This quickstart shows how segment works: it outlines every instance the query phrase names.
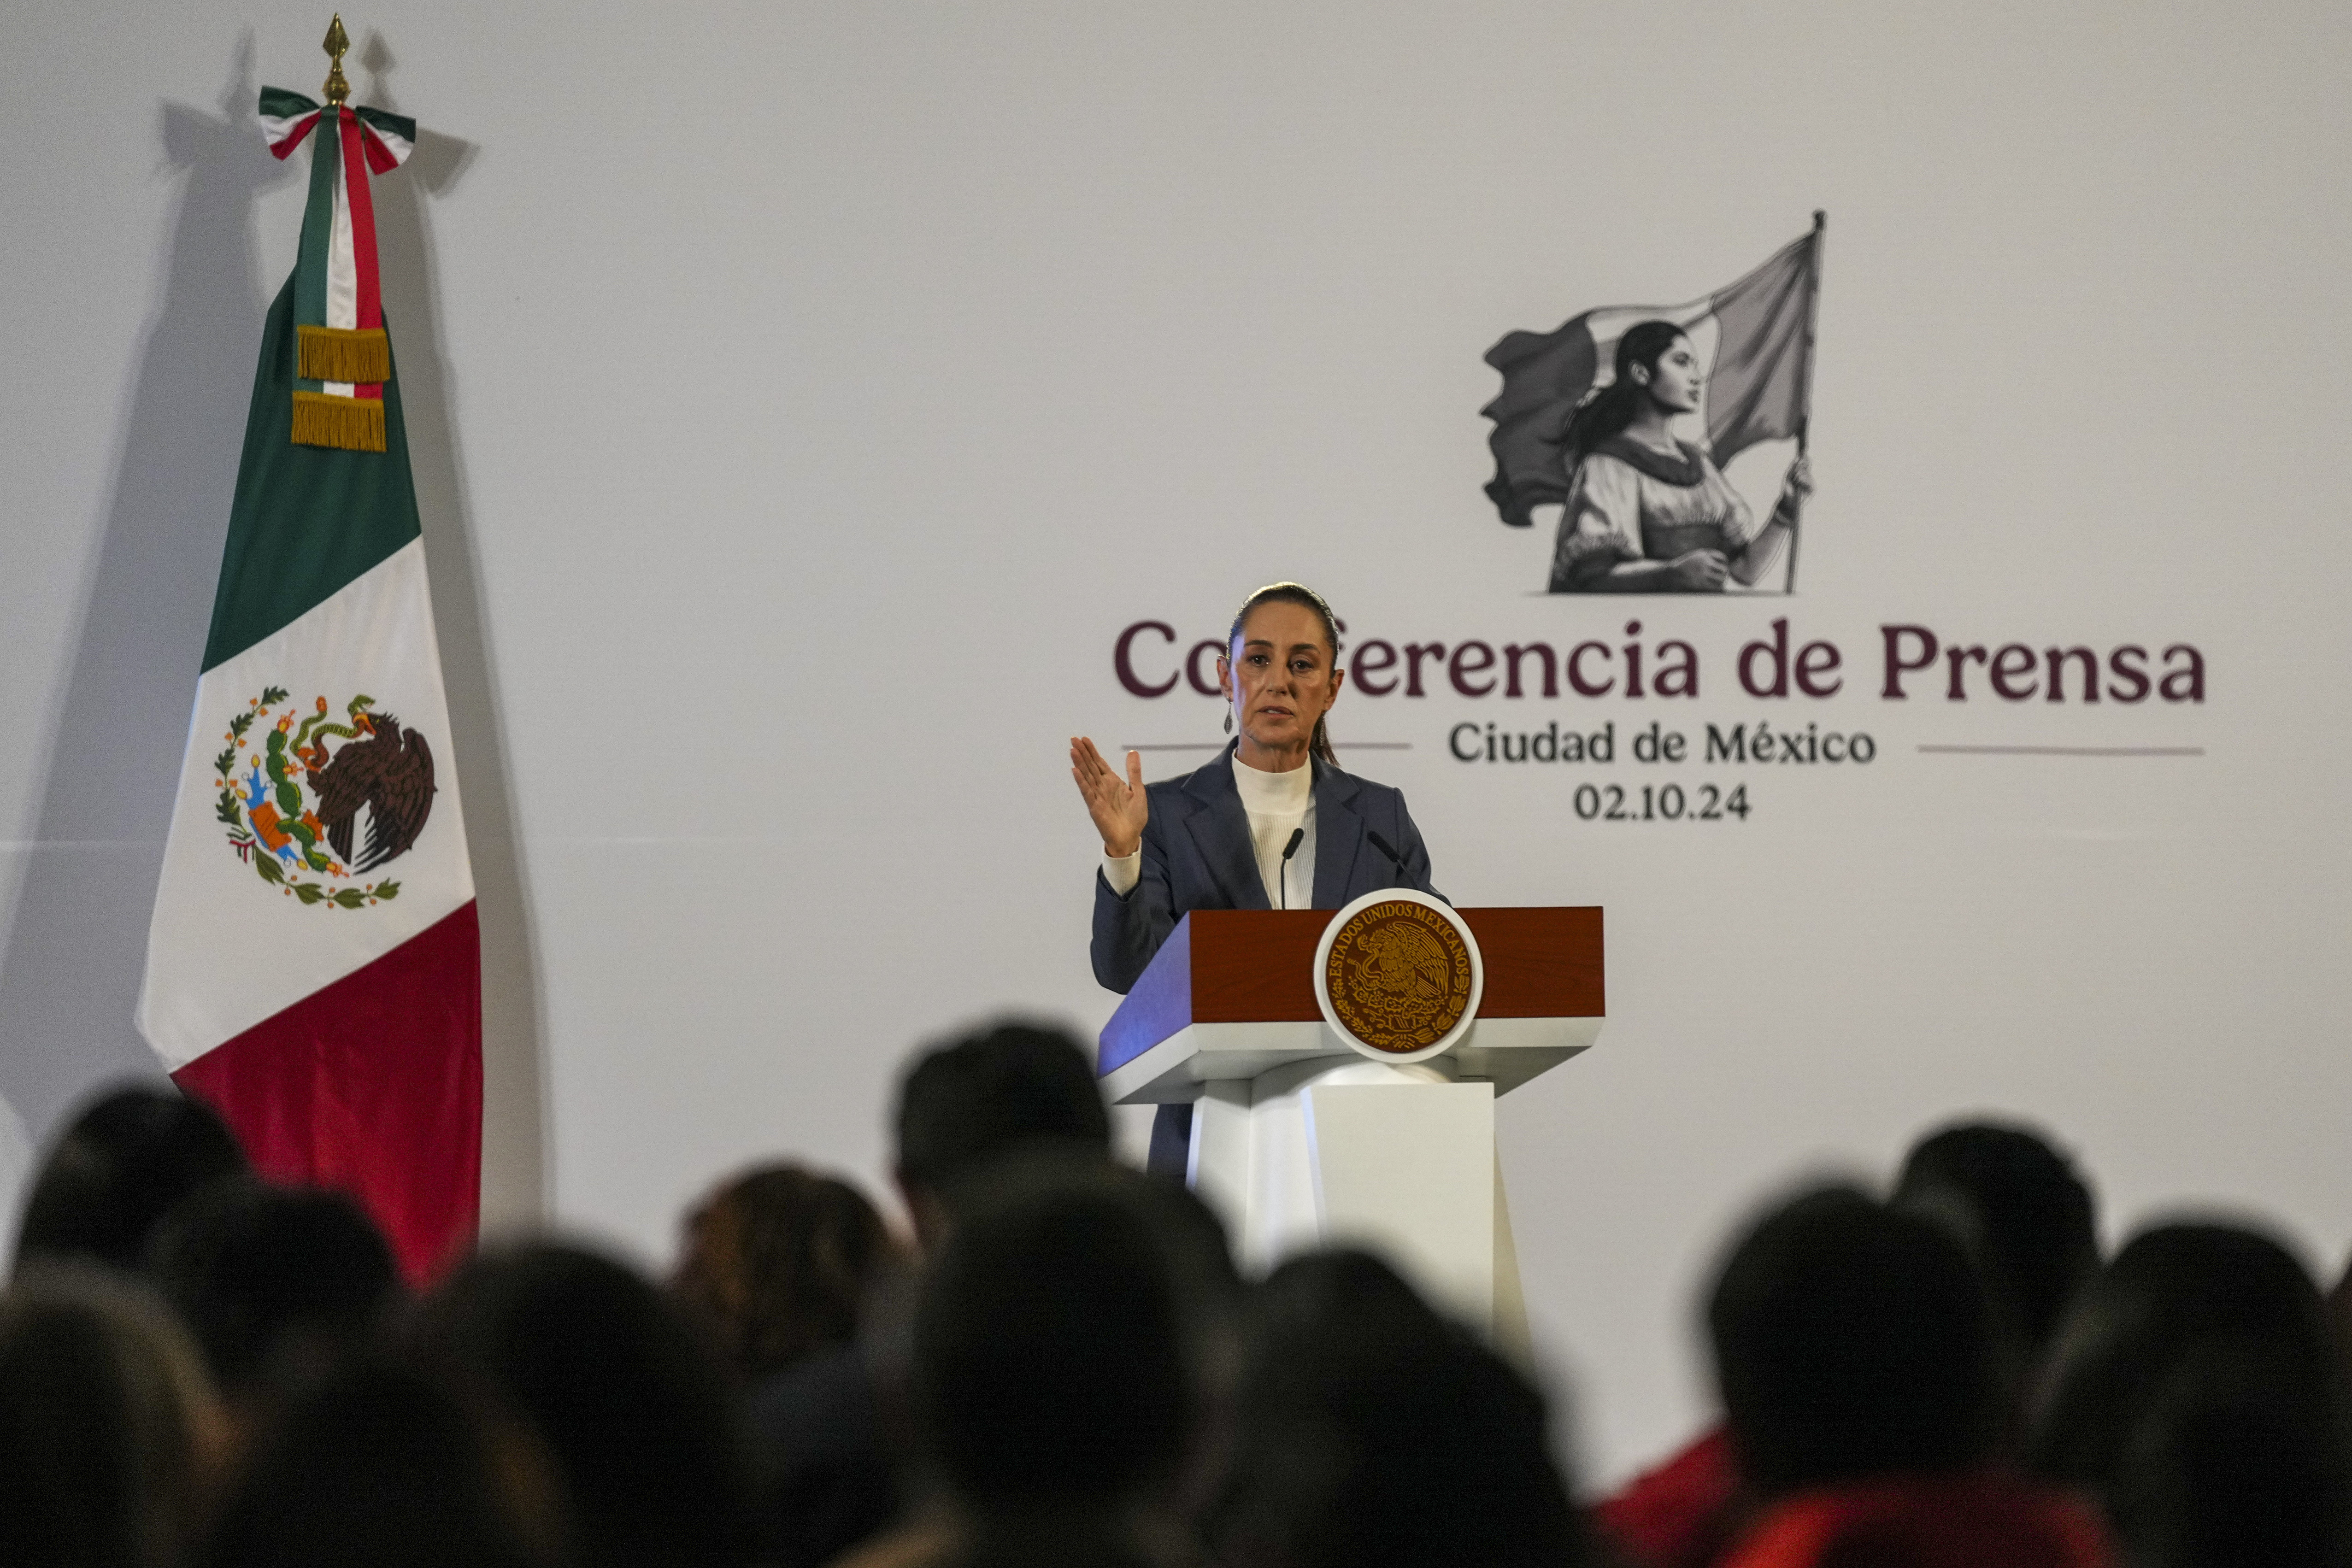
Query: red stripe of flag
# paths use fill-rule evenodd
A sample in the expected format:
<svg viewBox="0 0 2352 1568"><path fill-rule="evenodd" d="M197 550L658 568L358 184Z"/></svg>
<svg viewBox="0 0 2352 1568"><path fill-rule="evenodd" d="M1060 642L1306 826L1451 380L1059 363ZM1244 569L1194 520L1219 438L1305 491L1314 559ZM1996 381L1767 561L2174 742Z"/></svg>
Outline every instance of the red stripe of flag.
<svg viewBox="0 0 2352 1568"><path fill-rule="evenodd" d="M471 1247L478 1222L481 1103L479 936L476 904L470 901L427 929L173 1072L178 1086L211 1104L235 1131L257 1170L270 1180L346 1190L360 1199L382 1226L411 1282L428 1283Z"/></svg>
<svg viewBox="0 0 2352 1568"><path fill-rule="evenodd" d="M320 112L313 112L294 122L286 134L280 139L270 143L269 149L273 156L281 161L290 156L315 126L320 117Z"/></svg>
<svg viewBox="0 0 2352 1568"><path fill-rule="evenodd" d="M378 174L389 173L399 165L399 161L373 128L362 121L362 141L367 155L367 165L373 172Z"/></svg>
<svg viewBox="0 0 2352 1568"><path fill-rule="evenodd" d="M362 144L362 122L350 110L339 110L342 159L341 169L346 183L352 232L356 281L356 327L361 329L381 329L382 318L376 235L365 152ZM380 383L355 385L354 396L380 400L383 392Z"/></svg>

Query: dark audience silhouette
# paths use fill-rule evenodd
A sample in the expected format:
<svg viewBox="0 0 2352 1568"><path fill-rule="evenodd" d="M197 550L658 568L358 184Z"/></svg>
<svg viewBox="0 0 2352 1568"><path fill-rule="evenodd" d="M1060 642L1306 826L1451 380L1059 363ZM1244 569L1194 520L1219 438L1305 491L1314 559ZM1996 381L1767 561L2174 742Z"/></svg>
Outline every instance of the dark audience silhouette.
<svg viewBox="0 0 2352 1568"><path fill-rule="evenodd" d="M2352 1563L2352 1398L2347 1398L2345 1355L2327 1305L2309 1272L2279 1240L2237 1224L2203 1222L2162 1224L2136 1235L2081 1295L2047 1365L2026 1456L2037 1472L2099 1500L2136 1568L2230 1563L2254 1567Z"/></svg>
<svg viewBox="0 0 2352 1568"><path fill-rule="evenodd" d="M546 1455L521 1427L412 1367L362 1362L339 1370L309 1392L258 1437L243 1476L226 1501L201 1568L557 1568L569 1559L561 1494Z"/></svg>
<svg viewBox="0 0 2352 1568"><path fill-rule="evenodd" d="M1872 1560L1953 1568L1999 1562L2018 1568L2095 1568L2106 1559L2103 1536L2089 1511L1995 1465L2003 1422L1994 1329L1980 1278L1945 1229L1846 1187L1805 1193L1766 1215L1735 1246L1708 1298L1707 1321L1731 1449L1759 1509L1754 1522L1721 1560L1736 1568L1773 1568Z"/></svg>
<svg viewBox="0 0 2352 1568"><path fill-rule="evenodd" d="M46 1262L19 1268L0 1304L0 1563L99 1568L169 1568L182 1562L196 1538L224 1458L223 1427L195 1349L163 1305L137 1281L83 1264Z"/></svg>
<svg viewBox="0 0 2352 1568"><path fill-rule="evenodd" d="M2071 1301L2098 1267L2095 1197L2068 1157L2038 1133L2017 1124L1972 1120L1937 1127L1914 1145L1902 1164L1890 1201L1895 1208L1928 1220L1962 1249L1981 1289L1999 1392L2000 1450L2013 1453L2021 1431L2030 1381ZM1612 1544L1638 1568L1706 1568L1753 1525L1759 1501L1757 1489L1743 1479L1729 1436L1719 1426L1597 1508L1595 1516Z"/></svg>
<svg viewBox="0 0 2352 1568"><path fill-rule="evenodd" d="M140 1085L103 1093L72 1119L47 1154L29 1186L16 1242L18 1265L29 1259L82 1258L125 1270L139 1270L156 1226L181 1201L215 1180L246 1172L247 1159L226 1124L210 1108L171 1089Z"/></svg>
<svg viewBox="0 0 2352 1568"><path fill-rule="evenodd" d="M1215 1561L1234 1568L1397 1568L1444 1562L1475 1563L1492 1568L1568 1568L1601 1561L1553 1456L1544 1400L1495 1352L1436 1312L1388 1265L1362 1252L1340 1251L1297 1258L1279 1268L1256 1290L1229 1457L1204 1529Z"/></svg>
<svg viewBox="0 0 2352 1568"><path fill-rule="evenodd" d="M31 1182L0 1317L0 1562L99 1568L2352 1568L2352 1283L2328 1297L2285 1244L2249 1224L2184 1218L2147 1228L2102 1267L2094 1193L2074 1162L2035 1129L1984 1120L1937 1126L1913 1146L1882 1197L1853 1186L1808 1189L1763 1209L1727 1247L1703 1303L1722 1423L1612 1499L1579 1503L1552 1409L1523 1368L1436 1308L1391 1263L1362 1250L1310 1251L1244 1282L1217 1218L1182 1186L1118 1165L1086 1046L1054 1025L1000 1019L918 1051L889 1114L904 1235L850 1182L788 1161L738 1173L689 1207L665 1284L596 1251L546 1239L492 1247L410 1299L382 1234L350 1197L261 1181L215 1115L167 1088L110 1092L72 1120Z"/></svg>
<svg viewBox="0 0 2352 1568"><path fill-rule="evenodd" d="M938 1560L961 1564L1157 1564L1184 1561L1186 1482L1213 1405L1235 1290L1219 1234L1187 1208L1182 1193L1134 1172L1049 1151L999 1166L985 1185L971 1192L925 1281L915 1317L911 1382L919 1453L943 1482L956 1541Z"/></svg>
<svg viewBox="0 0 2352 1568"><path fill-rule="evenodd" d="M248 1178L229 1177L191 1196L162 1225L149 1250L148 1269L156 1285L195 1337L222 1395L240 1418L259 1418L266 1405L299 1392L351 1354L366 1349L404 1294L396 1262L386 1239L355 1200L341 1193L279 1187Z"/></svg>
<svg viewBox="0 0 2352 1568"><path fill-rule="evenodd" d="M571 1505L575 1562L604 1568L740 1568L758 1560L753 1483L740 1403L715 1346L645 1278L616 1261L575 1247L535 1241L486 1253L467 1263L422 1305L402 1338L410 1354L447 1378L470 1380L526 1426L549 1454Z"/></svg>

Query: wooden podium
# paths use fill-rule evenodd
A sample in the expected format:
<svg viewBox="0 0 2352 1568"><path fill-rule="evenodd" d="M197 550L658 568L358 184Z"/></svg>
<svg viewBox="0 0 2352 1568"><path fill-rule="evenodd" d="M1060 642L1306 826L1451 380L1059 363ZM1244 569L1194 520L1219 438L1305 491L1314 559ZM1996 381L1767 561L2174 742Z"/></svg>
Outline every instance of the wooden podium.
<svg viewBox="0 0 2352 1568"><path fill-rule="evenodd" d="M1516 1263L1494 1142L1494 1100L1593 1044L1604 1018L1602 911L1593 907L1459 909L1483 958L1484 989L1469 1030L1440 1056L1392 1065L1355 1048L1327 1022L1315 989L1318 945L1337 917L1331 911L1194 911L1181 920L1101 1032L1097 1071L1113 1103L1196 1103L1187 1180L1227 1223L1244 1267L1262 1271L1292 1253L1327 1242L1364 1244L1384 1253L1458 1313L1507 1341L1525 1339Z"/></svg>

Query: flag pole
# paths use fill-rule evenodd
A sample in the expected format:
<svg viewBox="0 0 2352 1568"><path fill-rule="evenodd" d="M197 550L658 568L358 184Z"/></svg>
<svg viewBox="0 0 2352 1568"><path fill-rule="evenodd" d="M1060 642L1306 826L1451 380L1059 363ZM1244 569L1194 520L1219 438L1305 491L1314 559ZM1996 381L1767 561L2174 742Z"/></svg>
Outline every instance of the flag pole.
<svg viewBox="0 0 2352 1568"><path fill-rule="evenodd" d="M1812 243L1805 327L1801 348L1801 384L1803 390L1805 413L1796 427L1797 458L1801 461L1809 453L1812 371L1826 220L1825 210L1817 209L1813 214ZM1801 533L1797 516L1792 513L1787 572L1784 581L1784 594L1793 595Z"/></svg>

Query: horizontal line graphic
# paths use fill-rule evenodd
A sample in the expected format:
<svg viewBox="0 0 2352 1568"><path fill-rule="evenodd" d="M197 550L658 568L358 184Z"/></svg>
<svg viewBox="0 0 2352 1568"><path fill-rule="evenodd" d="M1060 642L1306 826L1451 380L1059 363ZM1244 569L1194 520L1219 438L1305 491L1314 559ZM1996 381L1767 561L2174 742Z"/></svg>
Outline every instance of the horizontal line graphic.
<svg viewBox="0 0 2352 1568"><path fill-rule="evenodd" d="M1201 751L1222 750L1227 743L1219 741L1194 743L1132 743L1122 746L1118 749L1144 752L1154 751ZM1333 742L1334 749L1339 751L1361 750L1405 750L1413 748L1413 743L1399 742Z"/></svg>
<svg viewBox="0 0 2352 1568"><path fill-rule="evenodd" d="M1937 754L2116 757L2201 757L2207 754L2202 747L2077 747L2012 745L1918 745L1917 752Z"/></svg>

